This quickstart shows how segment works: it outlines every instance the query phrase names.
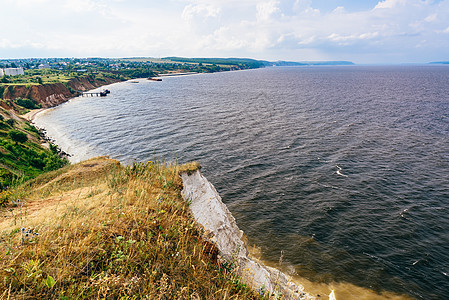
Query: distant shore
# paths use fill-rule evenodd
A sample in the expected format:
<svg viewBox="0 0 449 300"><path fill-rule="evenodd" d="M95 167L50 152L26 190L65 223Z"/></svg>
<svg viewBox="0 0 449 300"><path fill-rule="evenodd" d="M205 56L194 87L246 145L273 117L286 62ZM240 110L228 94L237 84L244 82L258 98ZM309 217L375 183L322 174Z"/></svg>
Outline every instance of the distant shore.
<svg viewBox="0 0 449 300"><path fill-rule="evenodd" d="M182 72L180 73L170 73L160 74L156 77L161 77L178 76L183 76L188 75L201 74L197 72Z"/></svg>

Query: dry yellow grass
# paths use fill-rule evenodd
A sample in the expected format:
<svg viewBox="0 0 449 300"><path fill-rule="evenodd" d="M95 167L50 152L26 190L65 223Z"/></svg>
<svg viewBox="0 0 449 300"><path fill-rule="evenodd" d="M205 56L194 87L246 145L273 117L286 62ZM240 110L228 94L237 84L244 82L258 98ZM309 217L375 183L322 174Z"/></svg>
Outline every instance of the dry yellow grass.
<svg viewBox="0 0 449 300"><path fill-rule="evenodd" d="M201 239L202 234L188 212L188 203L182 200L180 193L182 186L178 171L193 171L201 167L197 163L181 166L172 166L160 163L135 164L124 168L116 161L103 157L86 161L42 176L14 190L11 199L16 202L0 210L0 299L61 298L143 299L259 299L258 295L241 283L231 270L218 264L216 260L217 248Z"/></svg>

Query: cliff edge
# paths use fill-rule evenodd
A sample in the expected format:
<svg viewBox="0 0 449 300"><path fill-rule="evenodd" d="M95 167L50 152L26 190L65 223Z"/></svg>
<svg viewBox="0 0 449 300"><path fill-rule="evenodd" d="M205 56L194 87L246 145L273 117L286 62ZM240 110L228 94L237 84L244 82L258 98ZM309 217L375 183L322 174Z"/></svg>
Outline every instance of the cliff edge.
<svg viewBox="0 0 449 300"><path fill-rule="evenodd" d="M55 106L65 102L78 95L80 91L85 91L120 81L112 78L101 78L101 80L93 77L80 77L78 78L74 78L65 83L53 83L34 85L4 85L3 89L3 93L0 97L6 100L13 100L17 98L25 98L30 99L41 105L44 108L54 107Z"/></svg>
<svg viewBox="0 0 449 300"><path fill-rule="evenodd" d="M192 172L184 172L180 174L183 182L183 189L182 194L185 200L191 203L189 207L197 223L203 226L206 232L206 237L218 247L220 259L235 264L237 272L242 278L245 283L254 289L278 297L282 296L283 299L317 299L305 292L303 287L292 282L287 275L274 268L269 267L258 261L250 256L246 244L243 239L244 234L238 227L233 216L222 201L220 196L212 184L201 174L199 170Z"/></svg>

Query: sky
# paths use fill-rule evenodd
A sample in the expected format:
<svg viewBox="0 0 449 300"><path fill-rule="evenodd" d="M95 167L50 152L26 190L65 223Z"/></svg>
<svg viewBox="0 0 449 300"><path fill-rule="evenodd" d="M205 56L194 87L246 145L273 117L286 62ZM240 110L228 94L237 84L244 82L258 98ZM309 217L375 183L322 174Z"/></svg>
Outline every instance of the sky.
<svg viewBox="0 0 449 300"><path fill-rule="evenodd" d="M267 60L312 61L346 60L361 64L423 63L449 60L449 0L219 0L31 0L0 0L0 58L63 57L161 57L172 56L195 57L244 57Z"/></svg>

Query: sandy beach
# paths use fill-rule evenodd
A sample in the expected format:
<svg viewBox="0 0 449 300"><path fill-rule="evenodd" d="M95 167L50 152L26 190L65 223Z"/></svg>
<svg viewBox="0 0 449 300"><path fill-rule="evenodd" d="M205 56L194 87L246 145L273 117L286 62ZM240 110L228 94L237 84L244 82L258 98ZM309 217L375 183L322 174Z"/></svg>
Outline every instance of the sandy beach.
<svg viewBox="0 0 449 300"><path fill-rule="evenodd" d="M23 115L19 116L22 118L27 120L31 122L35 119L36 115L45 110L49 108L42 108L40 109L35 109L31 110L27 113Z"/></svg>

